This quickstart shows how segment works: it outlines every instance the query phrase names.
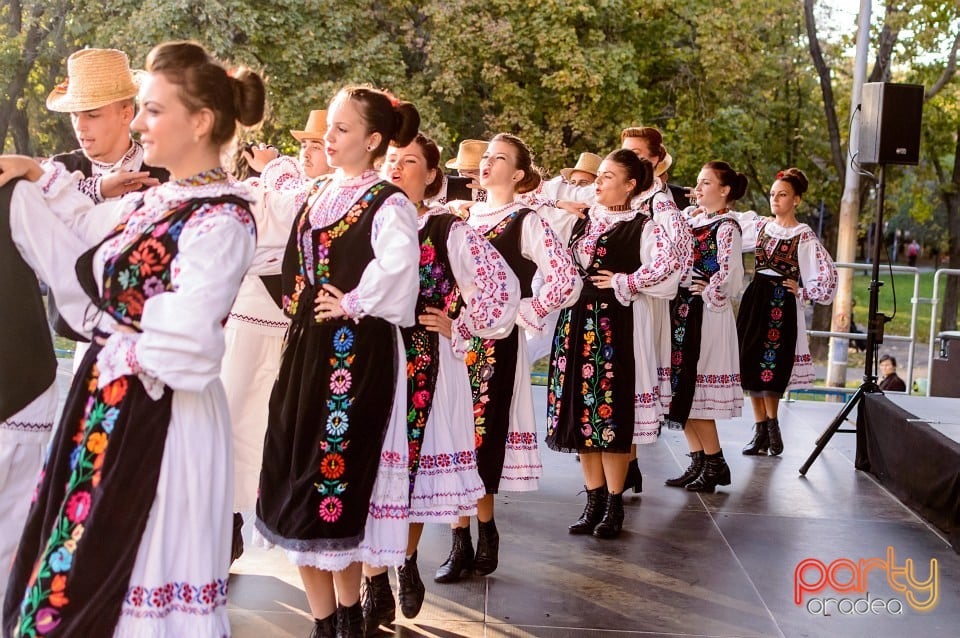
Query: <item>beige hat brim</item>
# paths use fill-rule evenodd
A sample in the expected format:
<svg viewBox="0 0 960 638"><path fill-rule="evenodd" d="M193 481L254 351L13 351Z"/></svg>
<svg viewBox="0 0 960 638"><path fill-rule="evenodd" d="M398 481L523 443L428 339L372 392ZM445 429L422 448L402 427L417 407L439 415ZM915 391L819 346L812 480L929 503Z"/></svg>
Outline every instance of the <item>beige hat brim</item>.
<svg viewBox="0 0 960 638"><path fill-rule="evenodd" d="M582 172L591 175L595 178L597 177L597 174L590 170L582 168L565 168L561 169L560 173L564 180L570 180L570 175L574 172Z"/></svg>
<svg viewBox="0 0 960 638"><path fill-rule="evenodd" d="M289 130L290 134L299 141L312 140L323 140L325 133L323 132L296 130Z"/></svg>
<svg viewBox="0 0 960 638"><path fill-rule="evenodd" d="M466 170L479 170L479 164L472 166L462 166L458 164L457 157L447 161L444 166L449 169Z"/></svg>
<svg viewBox="0 0 960 638"><path fill-rule="evenodd" d="M668 151L663 159L658 163L654 171L655 177L660 177L670 169L674 160Z"/></svg>
<svg viewBox="0 0 960 638"><path fill-rule="evenodd" d="M46 102L47 108L52 111L69 113L95 110L116 102L135 98L139 92L135 86L132 91L127 91L94 99L79 99L62 92L55 88L48 96Z"/></svg>

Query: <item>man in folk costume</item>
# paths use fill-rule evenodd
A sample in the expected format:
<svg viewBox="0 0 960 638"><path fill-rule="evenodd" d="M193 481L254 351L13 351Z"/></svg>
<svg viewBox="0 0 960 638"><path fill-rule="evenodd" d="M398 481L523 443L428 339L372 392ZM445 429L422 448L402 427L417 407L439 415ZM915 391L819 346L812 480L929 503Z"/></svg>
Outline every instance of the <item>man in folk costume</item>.
<svg viewBox="0 0 960 638"><path fill-rule="evenodd" d="M63 315L74 328L80 329L87 300L76 280L56 277L55 273L69 272L84 248L81 241L43 206L33 204L42 199L38 188L31 183L17 181L0 187L0 293L8 302L0 306L0 601L4 597L11 563L29 508L48 443L52 433L59 402L56 381L57 365L50 333L45 320L38 275L56 288ZM26 215L50 218L42 223L26 223ZM58 248L54 251L41 248L51 243Z"/></svg>
<svg viewBox="0 0 960 638"><path fill-rule="evenodd" d="M440 191L436 196L425 200L425 204L444 206L449 202L460 201L486 201L486 191L480 188L478 180L480 160L488 145L488 141L467 139L460 142L456 158L447 161L444 167L458 171L456 175L444 175Z"/></svg>
<svg viewBox="0 0 960 638"><path fill-rule="evenodd" d="M91 49L76 51L67 60L67 78L53 89L45 102L50 111L69 113L72 126L81 148L53 156L51 160L61 162L68 170L81 172L84 178L78 182L78 188L97 204L167 181L170 174L164 169L145 165L142 145L131 137L130 126L136 111L135 99L138 92L138 84L125 53L115 49ZM82 344L88 341L58 317L57 306L51 298L48 309L49 318L57 333ZM74 362L79 361L86 346L79 346Z"/></svg>

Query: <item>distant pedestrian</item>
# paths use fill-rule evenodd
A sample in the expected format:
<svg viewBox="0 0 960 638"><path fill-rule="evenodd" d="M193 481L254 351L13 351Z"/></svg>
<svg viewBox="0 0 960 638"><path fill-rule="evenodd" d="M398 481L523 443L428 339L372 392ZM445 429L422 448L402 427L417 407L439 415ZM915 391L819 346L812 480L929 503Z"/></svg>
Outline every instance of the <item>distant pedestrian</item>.
<svg viewBox="0 0 960 638"><path fill-rule="evenodd" d="M914 238L908 245L906 250L908 261L908 265L915 268L917 261L920 251L920 244Z"/></svg>

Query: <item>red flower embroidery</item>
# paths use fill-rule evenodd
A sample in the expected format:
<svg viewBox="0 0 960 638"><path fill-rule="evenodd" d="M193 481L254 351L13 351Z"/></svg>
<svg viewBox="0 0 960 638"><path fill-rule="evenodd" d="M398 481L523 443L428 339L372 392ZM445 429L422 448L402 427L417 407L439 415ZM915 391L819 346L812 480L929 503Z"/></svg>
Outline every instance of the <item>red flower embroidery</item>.
<svg viewBox="0 0 960 638"><path fill-rule="evenodd" d="M79 523L84 521L87 517L89 513L91 505L91 496L89 492L85 491L79 491L71 496L67 503L67 510L66 512L68 520L73 523Z"/></svg>
<svg viewBox="0 0 960 638"><path fill-rule="evenodd" d="M132 265L139 265L140 274L144 277L163 271L171 257L162 243L153 238L148 238L140 244L138 248L131 252L129 260Z"/></svg>
<svg viewBox="0 0 960 638"><path fill-rule="evenodd" d="M343 475L345 468L345 463L343 458L340 454L334 453L330 453L325 456L321 462L320 469L324 477L328 479L336 479Z"/></svg>

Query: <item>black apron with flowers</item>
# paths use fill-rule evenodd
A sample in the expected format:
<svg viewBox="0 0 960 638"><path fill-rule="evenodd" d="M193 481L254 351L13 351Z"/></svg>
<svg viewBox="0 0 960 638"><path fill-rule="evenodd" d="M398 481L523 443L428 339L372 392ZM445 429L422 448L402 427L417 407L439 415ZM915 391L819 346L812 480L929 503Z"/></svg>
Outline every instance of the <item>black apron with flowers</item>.
<svg viewBox="0 0 960 638"><path fill-rule="evenodd" d="M466 357L474 407L475 441L479 473L488 494L497 494L503 470L517 363L517 352L520 338L519 328L515 326L509 335L501 339L473 338ZM485 237L500 253L520 282L521 298L532 297L532 281L537 268L536 264L522 255L523 221L527 214L535 214L530 208L522 208L512 212L485 233Z"/></svg>
<svg viewBox="0 0 960 638"><path fill-rule="evenodd" d="M704 306L702 296L693 294L688 288L681 287L676 297L670 302L671 320L671 380L672 398L669 412L665 420L666 425L673 429L682 429L685 425L692 407L695 392L703 326ZM693 269L694 279L706 285L712 276L719 271L717 233L724 223L733 224L739 234L740 228L735 219L723 218L693 229Z"/></svg>
<svg viewBox="0 0 960 638"><path fill-rule="evenodd" d="M408 403L407 408L407 434L409 451L408 464L410 480L410 494L412 495L420 458L425 429L433 403L439 369L439 335L418 323L411 327L401 328L406 357ZM419 294L416 309L416 317L424 314L427 308L442 309L452 316L458 306L459 290L450 265L447 250L447 240L450 229L457 219L454 215L444 214L431 216L420 231Z"/></svg>
<svg viewBox="0 0 960 638"><path fill-rule="evenodd" d="M577 263L584 285L577 303L562 310L555 330L548 374L547 445L553 450L563 452L628 452L633 439L635 383L635 365L632 305L623 306L617 299L613 290L597 288L590 278L602 269L618 273L633 273L643 265L639 250L643 230L650 217L639 212L633 219L616 224L598 237L590 264L585 268ZM580 241L587 230L588 219L577 221L571 239L571 247Z"/></svg>
<svg viewBox="0 0 960 638"><path fill-rule="evenodd" d="M763 228L758 235L756 254L756 274L744 293L737 318L737 328L740 350L742 388L759 396L781 396L788 386L794 363L797 334L797 305L795 297L782 283L788 278L800 282L798 254L800 235L779 240L768 236ZM759 273L763 269L775 271L777 275ZM767 245L771 248L768 255Z"/></svg>
<svg viewBox="0 0 960 638"><path fill-rule="evenodd" d="M271 394L257 509L257 529L268 541L294 552L342 551L356 548L362 539L387 428L392 410L398 363L395 327L383 319L368 315L357 321L345 317L318 322L314 317L314 298L325 282L345 292L355 289L367 265L374 259L371 238L375 214L384 201L400 189L385 182L377 182L362 195L343 218L324 228L311 227L309 197L296 218L287 247L282 271L284 309L293 319L285 340L278 377ZM402 517L404 512L380 512L382 517Z"/></svg>
<svg viewBox="0 0 960 638"><path fill-rule="evenodd" d="M4 636L35 637L110 636L117 622L155 494L171 412L172 392L168 387L158 401L150 399L137 376L123 376L98 389L97 355L103 347L94 342L82 360L67 398L61 421L22 535L4 603ZM76 265L81 285L97 308L119 323L138 331L145 300L172 290L171 265L178 252L178 239L185 223L203 204L233 203L249 211L248 202L232 197L191 200L164 214L107 260L102 274L103 292L99 293L92 265L99 245L82 254ZM125 224L119 225L104 243L124 231Z"/></svg>

